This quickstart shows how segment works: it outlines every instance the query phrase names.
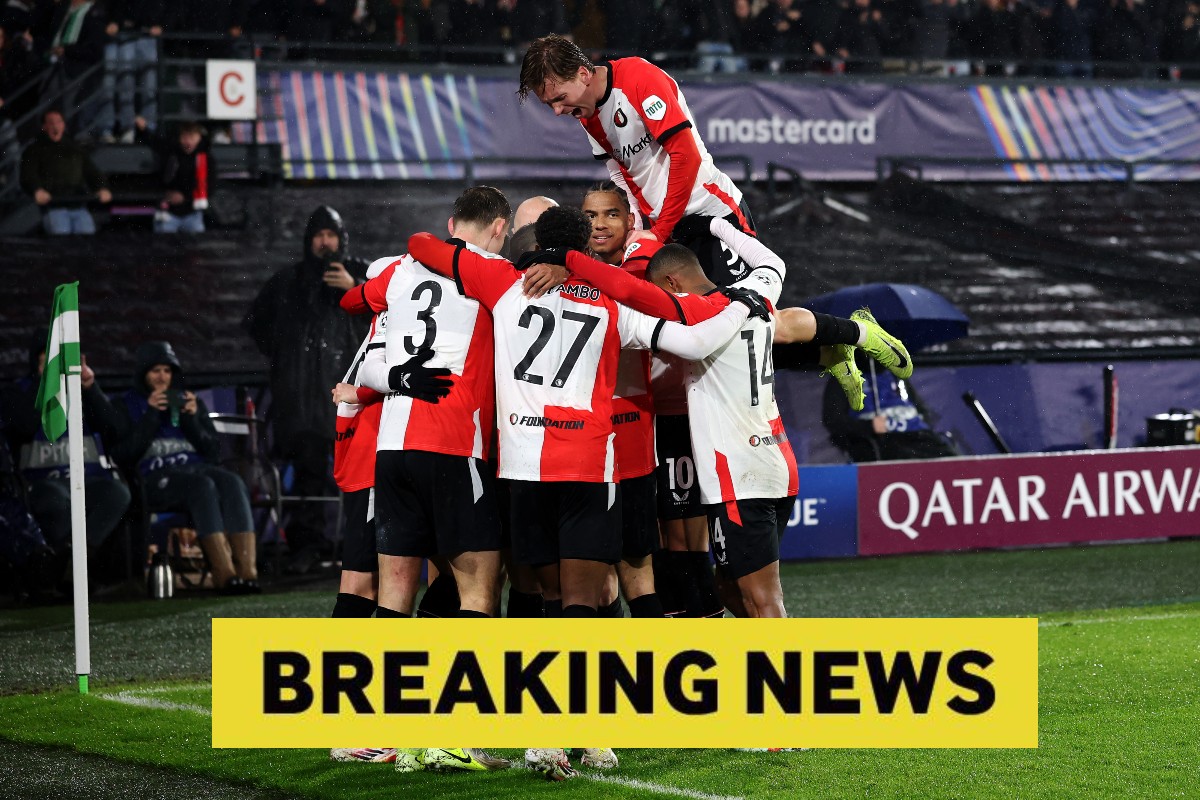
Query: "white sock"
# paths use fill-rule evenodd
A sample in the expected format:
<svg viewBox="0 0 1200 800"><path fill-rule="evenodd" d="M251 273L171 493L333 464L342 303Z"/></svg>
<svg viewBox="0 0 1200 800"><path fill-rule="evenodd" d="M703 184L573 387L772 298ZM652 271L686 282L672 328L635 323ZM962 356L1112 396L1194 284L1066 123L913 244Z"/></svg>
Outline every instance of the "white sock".
<svg viewBox="0 0 1200 800"><path fill-rule="evenodd" d="M867 330L863 322L855 320L855 324L859 327L859 336L856 345L859 346L863 346L866 342L868 334Z"/></svg>

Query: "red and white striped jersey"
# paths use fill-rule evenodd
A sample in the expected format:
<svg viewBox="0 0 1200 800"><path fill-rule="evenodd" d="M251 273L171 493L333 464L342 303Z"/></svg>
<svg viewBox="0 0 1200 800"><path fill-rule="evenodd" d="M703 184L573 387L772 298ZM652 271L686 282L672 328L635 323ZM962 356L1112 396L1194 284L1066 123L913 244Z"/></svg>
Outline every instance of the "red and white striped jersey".
<svg viewBox="0 0 1200 800"><path fill-rule="evenodd" d="M499 478L534 481L612 482L615 478L613 403L621 347L644 349L685 344L711 351L708 341L724 343L746 318L744 312L714 321L722 324L703 329L676 325L664 332L665 322L620 305L586 282L572 279L534 300L523 295L523 274L506 261L480 258L425 233L409 238L410 250L432 269L453 276L462 289L492 311L496 330L503 332L496 343L495 360L499 441Z"/></svg>
<svg viewBox="0 0 1200 800"><path fill-rule="evenodd" d="M333 474L336 485L344 492L352 492L373 487L377 442L383 404L381 394L368 389L362 389L359 403L339 403L336 411ZM342 381L357 386L361 385L361 369L366 357L368 347L377 326L377 319L372 319L371 329L356 355L352 365Z"/></svg>
<svg viewBox="0 0 1200 800"><path fill-rule="evenodd" d="M750 318L732 340L706 358L687 364L686 386L689 421L693 451L703 503L710 504L757 498L778 499L798 494L798 472L794 454L780 418L775 396L772 351L775 324L773 316L770 323ZM757 268L735 285L752 289L777 304L784 283L782 262Z"/></svg>
<svg viewBox="0 0 1200 800"><path fill-rule="evenodd" d="M616 383L613 399L613 419L618 480L640 477L652 472L657 464L654 443L654 405L650 391L650 352L635 350L623 350L619 357Z"/></svg>
<svg viewBox="0 0 1200 800"><path fill-rule="evenodd" d="M741 192L729 177L715 166L700 137L693 117L678 84L663 70L641 58L631 57L603 63L608 69L606 90L592 116L581 120L597 159L614 162L619 173L613 177L623 183L631 197L631 205L642 219L658 220L664 211L664 203L683 207L667 209L673 224L683 213L719 217L740 213ZM676 198L668 198L668 184L673 164L666 145L675 136L687 137L693 146L686 149L699 160L696 178L686 194Z"/></svg>
<svg viewBox="0 0 1200 800"><path fill-rule="evenodd" d="M363 384L386 393L378 441L378 450L419 450L487 459L495 421L492 318L476 299L464 295L454 281L425 268L409 255L391 259L391 265L366 285L362 296L372 309L380 312L376 331L363 368ZM423 348L431 348L436 355L424 366L448 368L455 377L450 394L435 404L392 393L386 381L391 368L404 363Z"/></svg>
<svg viewBox="0 0 1200 800"><path fill-rule="evenodd" d="M704 357L691 360L663 353L659 359L671 377L681 377L685 388L693 452L704 504L714 504L739 499L765 498L774 499L795 495L798 489L796 462L780 420L773 390L774 374L771 357L775 323L749 318L734 338ZM671 316L693 325L710 318L730 303L716 288L705 295L672 295L648 283L612 274L594 262L571 254L566 262L573 273L589 278L619 299L663 317ZM752 289L774 304L779 300L786 271L781 260L751 237L733 230L729 223L719 220L711 224L740 252L745 250L759 266L735 286Z"/></svg>

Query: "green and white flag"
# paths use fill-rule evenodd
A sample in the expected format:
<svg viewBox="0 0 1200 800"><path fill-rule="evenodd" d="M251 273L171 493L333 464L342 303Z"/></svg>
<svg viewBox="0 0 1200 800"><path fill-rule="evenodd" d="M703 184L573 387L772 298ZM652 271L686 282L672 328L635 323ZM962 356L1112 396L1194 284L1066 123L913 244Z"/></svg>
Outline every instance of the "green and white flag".
<svg viewBox="0 0 1200 800"><path fill-rule="evenodd" d="M53 314L45 354L45 365L35 403L40 412L44 434L50 442L56 441L68 428L67 374L79 374L81 367L80 354L78 305L78 282L57 286L53 301Z"/></svg>

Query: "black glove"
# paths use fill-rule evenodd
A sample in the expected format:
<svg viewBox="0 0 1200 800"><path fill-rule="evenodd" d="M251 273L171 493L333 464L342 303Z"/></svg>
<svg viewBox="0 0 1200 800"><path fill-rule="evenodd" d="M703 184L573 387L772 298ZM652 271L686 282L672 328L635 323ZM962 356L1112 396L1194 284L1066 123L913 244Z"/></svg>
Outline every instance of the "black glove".
<svg viewBox="0 0 1200 800"><path fill-rule="evenodd" d="M713 238L709 227L712 217L693 214L682 217L673 229L671 237L674 242L685 244L704 237Z"/></svg>
<svg viewBox="0 0 1200 800"><path fill-rule="evenodd" d="M742 302L749 310L751 318L758 318L769 323L771 318L770 313L770 308L765 298L751 289L743 287L731 286L720 290L731 302Z"/></svg>
<svg viewBox="0 0 1200 800"><path fill-rule="evenodd" d="M565 267L568 249L559 247L526 252L519 257L516 264L516 269L523 271L537 264L551 264Z"/></svg>
<svg viewBox="0 0 1200 800"><path fill-rule="evenodd" d="M423 365L434 356L434 350L426 348L420 351L403 364L391 368L388 380L390 388L398 394L436 404L443 397L448 395L453 384L450 378L452 372L445 368L428 368Z"/></svg>

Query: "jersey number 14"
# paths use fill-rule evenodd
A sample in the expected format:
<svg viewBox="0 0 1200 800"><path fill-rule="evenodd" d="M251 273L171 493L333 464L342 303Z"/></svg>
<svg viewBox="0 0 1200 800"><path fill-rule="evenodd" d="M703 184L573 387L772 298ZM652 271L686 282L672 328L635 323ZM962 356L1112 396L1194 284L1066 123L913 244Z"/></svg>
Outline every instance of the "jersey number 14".
<svg viewBox="0 0 1200 800"><path fill-rule="evenodd" d="M750 406L760 406L760 386L769 387L766 391L773 392L774 375L773 364L773 353L769 339L771 331L767 329L768 339L765 347L760 372L755 343L755 332L751 330L743 330L739 336L747 343L747 350L750 384Z"/></svg>

